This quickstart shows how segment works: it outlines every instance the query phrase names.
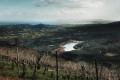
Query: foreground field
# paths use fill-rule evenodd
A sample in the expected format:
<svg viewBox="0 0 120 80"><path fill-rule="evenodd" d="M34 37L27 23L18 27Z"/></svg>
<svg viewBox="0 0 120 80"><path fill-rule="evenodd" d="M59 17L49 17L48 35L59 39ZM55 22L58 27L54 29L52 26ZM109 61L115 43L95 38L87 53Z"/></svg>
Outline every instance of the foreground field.
<svg viewBox="0 0 120 80"><path fill-rule="evenodd" d="M0 80L42 80L40 79L45 80L56 80L56 78L55 69L52 70L49 68L48 67L46 71L45 69L46 69L44 66L41 66L39 70L38 68L37 70L34 76L33 77L35 66L32 66L32 69L27 63L25 67L25 72L23 72L23 67L24 66L20 65L20 75L16 74L18 73L17 66L15 63L13 69L12 67L12 63L10 60L9 62L5 60L0 59ZM76 74L69 72L63 72L65 71L61 72L60 70L59 75L59 80L78 80L76 79L83 80L83 79L86 80L95 79L94 76L92 76L82 77L82 75L80 76ZM23 75L24 73L24 77Z"/></svg>
<svg viewBox="0 0 120 80"><path fill-rule="evenodd" d="M18 48L16 46L12 47L8 46L1 46L0 49L0 71L1 69L0 74L1 78L7 77L11 77L14 78L19 77L23 79L32 79L39 80L37 79L48 80L55 80L56 78L56 62L55 53L45 52L41 52L34 50L30 49L30 52L28 48L22 48L18 47ZM113 67L108 68L103 65L100 65L96 62L98 61L93 61L93 63L89 63L82 61L77 62L66 60L63 59L59 57L59 53L58 55L58 72L59 80L78 80L76 79L83 80L96 80L96 78L100 78L102 80L112 79L115 80L119 80L119 69L117 69ZM17 52L19 55L19 59L17 62ZM41 54L41 57L37 57L40 56ZM17 48L18 49L18 53L17 50ZM28 53L29 51L29 55Z"/></svg>

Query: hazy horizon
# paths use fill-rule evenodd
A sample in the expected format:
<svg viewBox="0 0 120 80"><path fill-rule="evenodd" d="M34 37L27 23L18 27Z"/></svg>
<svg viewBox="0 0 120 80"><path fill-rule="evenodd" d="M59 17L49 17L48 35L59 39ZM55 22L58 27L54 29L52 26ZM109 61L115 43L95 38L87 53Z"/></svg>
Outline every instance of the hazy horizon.
<svg viewBox="0 0 120 80"><path fill-rule="evenodd" d="M9 21L3 22L4 21L0 22L0 25L10 25L23 24L35 25L40 24L44 24L53 25L66 24L104 24L114 22L119 22L117 21L102 20L90 20L84 21L86 20L81 21L83 20L77 21L76 22L71 20L71 21L64 20L66 21L56 22L15 22L17 21L11 22L10 21L8 22Z"/></svg>

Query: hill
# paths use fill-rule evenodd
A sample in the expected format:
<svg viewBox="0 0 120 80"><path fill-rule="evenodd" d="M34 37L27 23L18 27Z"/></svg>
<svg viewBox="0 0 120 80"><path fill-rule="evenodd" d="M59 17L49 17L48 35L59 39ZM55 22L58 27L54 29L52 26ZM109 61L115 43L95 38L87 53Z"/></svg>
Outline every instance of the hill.
<svg viewBox="0 0 120 80"><path fill-rule="evenodd" d="M49 65L50 70L52 66L55 70L55 50L59 48L61 44L74 40L79 42L80 41L85 41L81 44L77 44L74 48L77 50L66 52L57 51L59 52L58 56L59 60L59 69L61 70L70 72L70 74L77 74L75 72L80 75L82 75L77 71L82 71L81 69L84 64L86 69L85 73L89 78L94 76L95 70L95 68L93 68L94 64L94 62L96 59L100 70L98 71L103 71L104 74L111 74L113 78L117 78L117 74L116 69L117 71L120 66L119 60L120 62L120 49L119 51L120 45L120 22L113 22L115 23L101 24L96 24L76 25L49 25L42 24L36 25L22 24L14 25L1 25L0 28L0 53L1 57L4 56L4 58L9 57L12 61L12 57L17 58L16 54L16 45L18 46L20 55L20 63L25 60L27 65L32 62L36 63L38 55L42 54L42 62L43 63L39 62L41 66ZM110 78L108 75L102 75L102 77L107 77L107 79ZM0 65L5 61L1 60L1 64ZM116 74L110 73L112 71ZM89 76L89 74L92 74L92 76ZM46 67L44 71L45 73L46 69ZM42 70L43 72L43 68L42 66ZM33 56L30 58L28 57ZM80 66L82 66L81 67L77 67Z"/></svg>

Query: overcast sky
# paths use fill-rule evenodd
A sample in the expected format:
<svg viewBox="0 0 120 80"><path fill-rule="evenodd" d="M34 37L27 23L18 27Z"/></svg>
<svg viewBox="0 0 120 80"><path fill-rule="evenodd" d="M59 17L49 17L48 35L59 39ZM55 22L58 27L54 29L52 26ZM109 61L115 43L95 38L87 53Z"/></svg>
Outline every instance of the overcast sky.
<svg viewBox="0 0 120 80"><path fill-rule="evenodd" d="M0 22L7 22L5 21L12 22L61 22L65 21L69 22L76 22L88 20L113 20L117 21L120 20L120 0L0 0Z"/></svg>

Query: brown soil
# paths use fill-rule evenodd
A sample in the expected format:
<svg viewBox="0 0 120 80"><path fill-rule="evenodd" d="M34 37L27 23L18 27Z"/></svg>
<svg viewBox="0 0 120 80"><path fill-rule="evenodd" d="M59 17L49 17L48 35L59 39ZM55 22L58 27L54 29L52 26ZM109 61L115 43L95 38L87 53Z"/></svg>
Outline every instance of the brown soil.
<svg viewBox="0 0 120 80"><path fill-rule="evenodd" d="M24 79L17 77L0 77L0 80L24 80Z"/></svg>
<svg viewBox="0 0 120 80"><path fill-rule="evenodd" d="M106 56L112 56L110 57L117 56L115 54L111 53L106 53Z"/></svg>

